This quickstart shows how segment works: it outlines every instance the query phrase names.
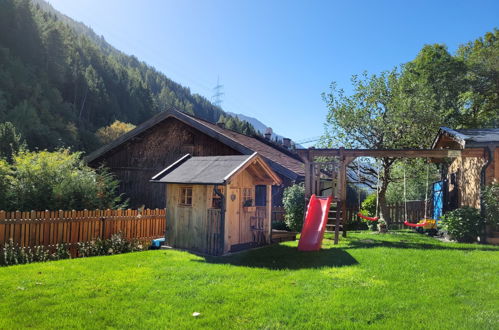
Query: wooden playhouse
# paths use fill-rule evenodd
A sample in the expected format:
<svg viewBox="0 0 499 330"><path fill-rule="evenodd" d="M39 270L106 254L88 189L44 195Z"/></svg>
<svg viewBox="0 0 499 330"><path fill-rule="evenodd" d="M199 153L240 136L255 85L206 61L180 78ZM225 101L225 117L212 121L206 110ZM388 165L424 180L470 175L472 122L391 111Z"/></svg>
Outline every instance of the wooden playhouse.
<svg viewBox="0 0 499 330"><path fill-rule="evenodd" d="M258 154L247 155L192 157L189 153L153 177L150 181L165 184L167 225L166 234L166 245L210 255L220 255L270 243L272 234L271 223L272 185L281 185L281 179Z"/></svg>

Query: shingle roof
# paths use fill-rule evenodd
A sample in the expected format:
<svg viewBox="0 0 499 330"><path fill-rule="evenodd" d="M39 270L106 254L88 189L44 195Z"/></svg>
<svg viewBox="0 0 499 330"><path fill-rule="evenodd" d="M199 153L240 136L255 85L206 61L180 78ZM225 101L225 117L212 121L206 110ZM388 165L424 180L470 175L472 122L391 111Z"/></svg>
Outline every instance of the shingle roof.
<svg viewBox="0 0 499 330"><path fill-rule="evenodd" d="M441 127L438 135L433 144L435 146L440 136L444 134L451 136L461 144L463 148L466 147L477 147L493 143L499 143L499 128L491 128L469 129L453 129L446 127Z"/></svg>
<svg viewBox="0 0 499 330"><path fill-rule="evenodd" d="M253 157L250 155L236 155L234 156L219 156L197 157L184 157L153 177L151 181L165 183L205 184L224 184L227 179L240 167Z"/></svg>
<svg viewBox="0 0 499 330"><path fill-rule="evenodd" d="M278 173L293 180L300 179L304 176L304 166L298 155L291 152L268 141L238 133L231 130L222 128L217 125L186 114L175 110L170 110L158 114L117 139L95 151L85 158L87 162L91 162L103 156L108 152L159 123L171 117L175 118L193 127L231 147L245 155L250 155L256 152L265 159L271 168Z"/></svg>

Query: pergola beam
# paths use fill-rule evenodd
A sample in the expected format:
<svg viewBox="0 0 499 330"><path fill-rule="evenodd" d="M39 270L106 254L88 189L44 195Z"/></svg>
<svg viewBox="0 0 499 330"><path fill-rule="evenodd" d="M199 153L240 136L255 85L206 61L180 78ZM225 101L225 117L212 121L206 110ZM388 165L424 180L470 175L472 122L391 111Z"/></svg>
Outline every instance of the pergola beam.
<svg viewBox="0 0 499 330"><path fill-rule="evenodd" d="M484 157L485 153L484 148L470 148L461 150L447 149L378 149L374 150L366 149L322 149L310 148L308 149L297 149L296 151L301 158L311 161L317 157L338 157L342 156L349 157L369 157L380 158L384 157L397 158L445 158L468 157Z"/></svg>

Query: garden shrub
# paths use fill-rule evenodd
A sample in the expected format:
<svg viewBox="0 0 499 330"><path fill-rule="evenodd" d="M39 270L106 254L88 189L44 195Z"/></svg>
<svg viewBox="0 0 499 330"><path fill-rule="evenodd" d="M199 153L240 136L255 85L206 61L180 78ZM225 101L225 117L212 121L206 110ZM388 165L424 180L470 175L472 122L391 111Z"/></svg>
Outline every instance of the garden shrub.
<svg viewBox="0 0 499 330"><path fill-rule="evenodd" d="M352 221L348 221L345 226L348 231L361 230L365 230L369 229L368 224L365 222L368 222L364 220L356 216L355 216L353 220Z"/></svg>
<svg viewBox="0 0 499 330"><path fill-rule="evenodd" d="M361 210L360 213L364 215L369 217L373 217L376 216L376 205L377 195L375 194L371 194L362 202L361 206ZM378 229L378 221L371 221L363 219L361 220L366 223L370 230L375 231L379 230Z"/></svg>
<svg viewBox="0 0 499 330"><path fill-rule="evenodd" d="M285 211L285 222L289 229L296 231L301 231L303 225L303 221L305 208L305 189L303 184L295 184L284 189L283 204Z"/></svg>
<svg viewBox="0 0 499 330"><path fill-rule="evenodd" d="M483 196L483 201L485 205L485 210L486 220L488 224L493 225L499 225L499 182L494 182L489 185L484 189Z"/></svg>
<svg viewBox="0 0 499 330"><path fill-rule="evenodd" d="M12 171L9 164L4 160L0 158L0 210L5 210L9 208L11 204L11 191L10 186Z"/></svg>
<svg viewBox="0 0 499 330"><path fill-rule="evenodd" d="M129 240L125 239L121 233L117 233L112 235L110 239L102 239L98 238L94 241L78 243L78 253L80 257L87 257L105 255L111 255L132 252L140 251L144 249L143 245L137 240Z"/></svg>
<svg viewBox="0 0 499 330"><path fill-rule="evenodd" d="M483 224L483 219L481 218L479 210L469 207L463 207L449 212L442 216L443 229L446 230L451 237L459 242L475 242Z"/></svg>
<svg viewBox="0 0 499 330"><path fill-rule="evenodd" d="M6 172L4 163L0 163L0 179L5 178L6 182L0 183L6 186L6 192L8 199L3 203L2 208L9 211L18 210L22 211L39 210L56 210L63 209L68 210L120 208L125 206L116 192L119 182L105 168L94 169L87 166L81 158L81 153L73 153L66 149L53 152L44 151L36 152L22 151L13 156L13 162L7 174L1 174Z"/></svg>
<svg viewBox="0 0 499 330"><path fill-rule="evenodd" d="M286 223L278 221L279 222L273 222L272 225L272 229L279 230L290 230Z"/></svg>
<svg viewBox="0 0 499 330"><path fill-rule="evenodd" d="M35 262L41 262L46 261L66 259L70 258L69 247L65 244L56 244L55 252L51 253L48 249L43 246L29 247L21 247L11 239L1 248L0 265L7 266L12 265L25 264Z"/></svg>
<svg viewBox="0 0 499 330"><path fill-rule="evenodd" d="M67 244L56 244L55 251L51 253L48 249L43 246L29 247L24 248L14 243L11 238L1 249L0 261L0 265L7 266L12 265L25 264L35 262L52 261L66 259L70 258L70 252ZM78 243L77 246L79 257L86 257L104 255L109 255L140 251L144 250L144 246L137 240L126 240L120 232L112 235L110 239L101 239L99 238L94 241L88 242Z"/></svg>

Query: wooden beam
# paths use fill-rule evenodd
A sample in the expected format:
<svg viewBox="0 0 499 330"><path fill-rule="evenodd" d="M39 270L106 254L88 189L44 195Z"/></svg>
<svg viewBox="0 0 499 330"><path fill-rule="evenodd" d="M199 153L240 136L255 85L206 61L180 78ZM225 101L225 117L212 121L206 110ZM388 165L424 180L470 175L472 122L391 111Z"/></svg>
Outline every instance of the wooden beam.
<svg viewBox="0 0 499 330"><path fill-rule="evenodd" d="M341 156L350 157L370 157L379 158L383 157L400 158L445 158L468 157L475 157L480 158L485 156L484 148L469 148L460 150L452 149L385 149L325 149L320 149L311 148L307 149L296 149L296 153L305 160L305 156L310 162L316 157L337 157Z"/></svg>

